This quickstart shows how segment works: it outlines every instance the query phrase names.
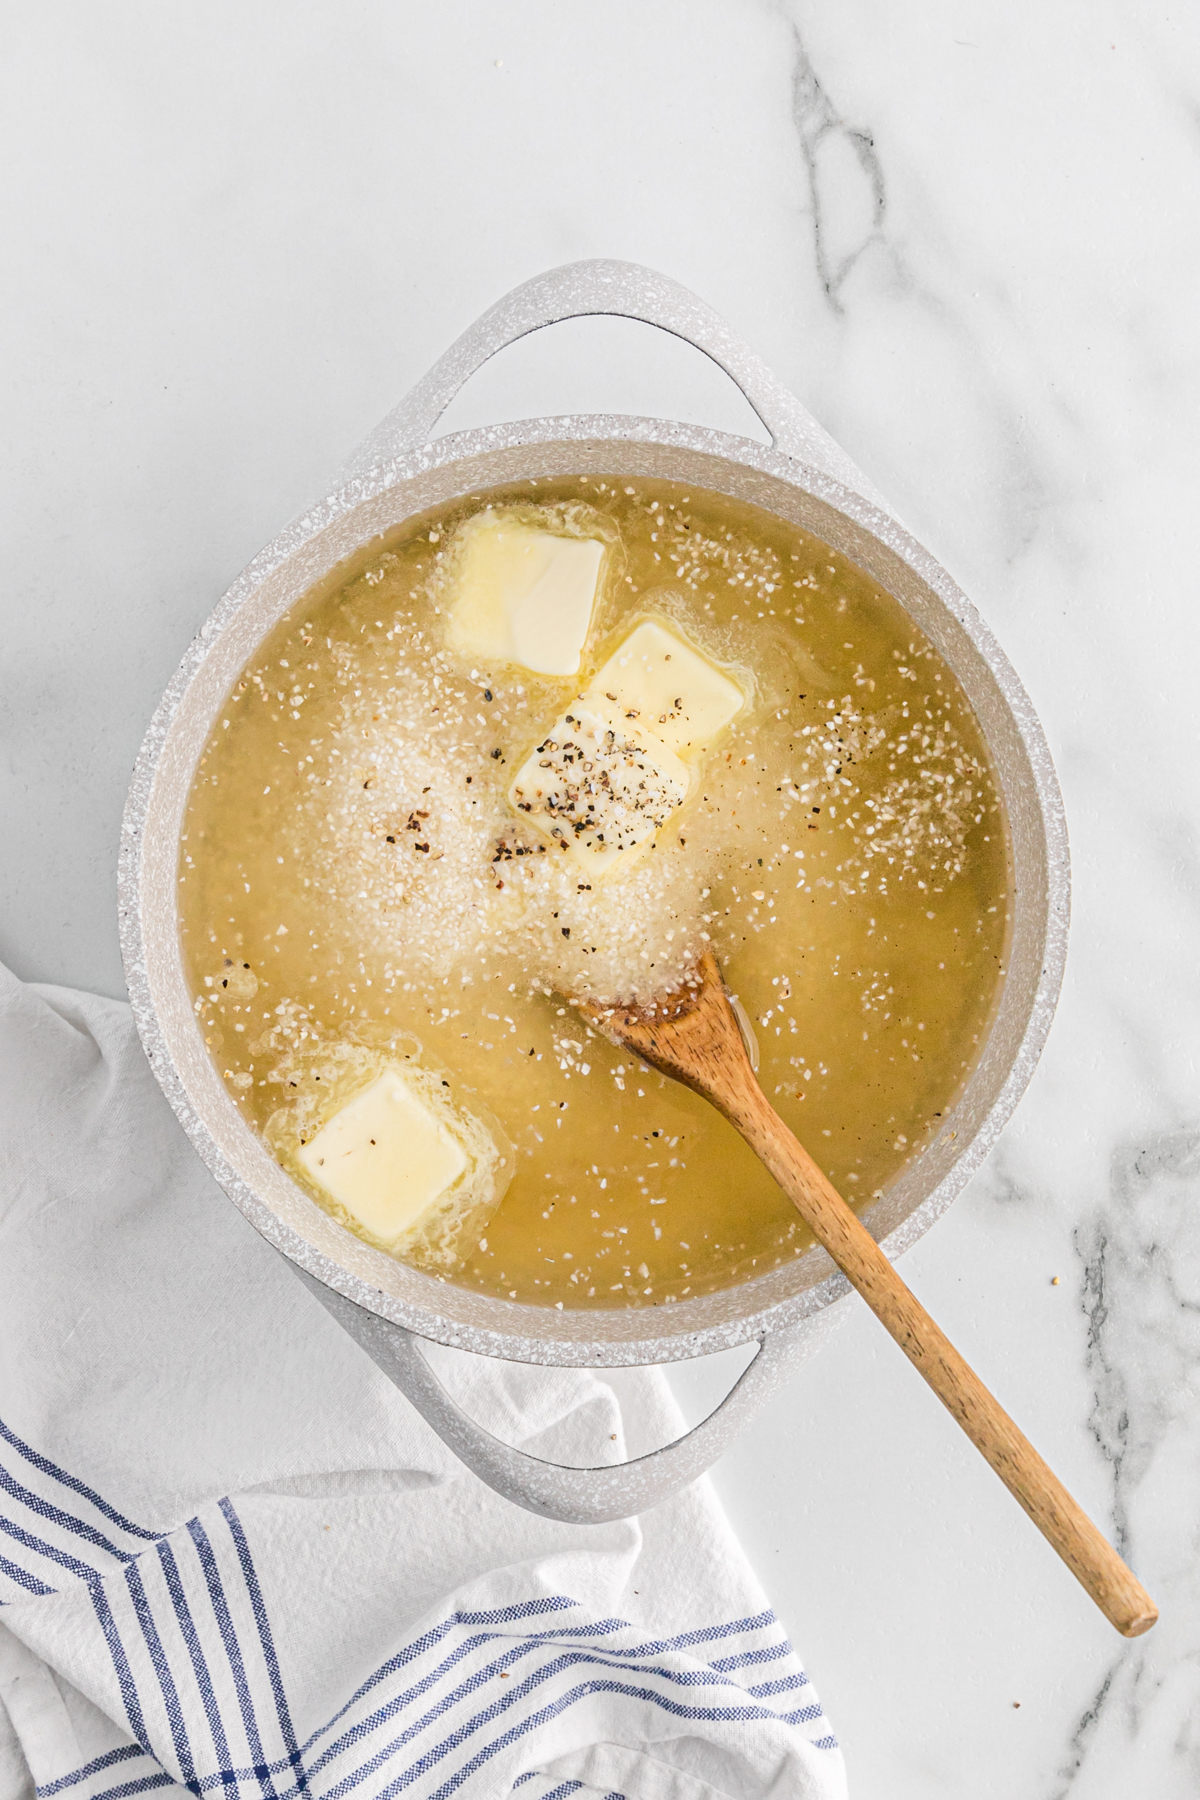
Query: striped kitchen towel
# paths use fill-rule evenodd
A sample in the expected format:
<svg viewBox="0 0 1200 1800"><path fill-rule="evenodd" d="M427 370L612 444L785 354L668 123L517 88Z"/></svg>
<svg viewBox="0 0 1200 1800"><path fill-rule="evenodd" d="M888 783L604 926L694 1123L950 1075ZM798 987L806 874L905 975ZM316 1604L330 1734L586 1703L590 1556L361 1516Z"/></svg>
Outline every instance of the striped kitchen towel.
<svg viewBox="0 0 1200 1800"><path fill-rule="evenodd" d="M67 990L26 986L0 974L0 1800L108 1800L178 1790L230 1800L383 1800L389 1796L587 1800L834 1799L845 1792L842 1758L812 1687L704 1483L637 1520L580 1528L540 1520L502 1501L470 1475L228 1202L196 1158L148 1073L126 1005ZM667 1385L655 1374L538 1370L443 1354L438 1368L466 1408L514 1443L573 1462L635 1454L679 1429Z"/></svg>

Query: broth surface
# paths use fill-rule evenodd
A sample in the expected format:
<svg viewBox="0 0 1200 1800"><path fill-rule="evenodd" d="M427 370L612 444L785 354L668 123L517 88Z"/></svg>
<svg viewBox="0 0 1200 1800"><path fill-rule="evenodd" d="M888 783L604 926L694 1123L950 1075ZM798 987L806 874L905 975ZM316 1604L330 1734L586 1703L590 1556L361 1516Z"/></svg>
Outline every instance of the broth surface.
<svg viewBox="0 0 1200 1800"><path fill-rule="evenodd" d="M979 727L955 678L896 602L827 545L750 506L668 482L591 477L513 485L408 521L341 564L282 618L230 694L195 775L180 848L182 945L204 1037L235 1103L280 1155L305 1107L338 1082L349 1095L384 1055L405 1054L439 1075L506 1149L511 1182L481 1234L465 1237L445 1278L504 1297L571 1308L662 1305L724 1287L807 1250L811 1236L742 1140L708 1104L596 1037L563 994L651 995L675 983L709 941L755 1027L765 1094L851 1203L877 1194L941 1127L973 1066L1004 976L1009 888L1006 827ZM644 615L664 616L714 659L741 671L753 701L708 753L699 790L659 832L654 850L592 883L573 859L544 853L506 799L513 772L616 642ZM561 680L457 656L445 634L457 526L489 503L524 521L607 542L604 589L580 676ZM356 1229L316 1186L312 1196Z"/></svg>

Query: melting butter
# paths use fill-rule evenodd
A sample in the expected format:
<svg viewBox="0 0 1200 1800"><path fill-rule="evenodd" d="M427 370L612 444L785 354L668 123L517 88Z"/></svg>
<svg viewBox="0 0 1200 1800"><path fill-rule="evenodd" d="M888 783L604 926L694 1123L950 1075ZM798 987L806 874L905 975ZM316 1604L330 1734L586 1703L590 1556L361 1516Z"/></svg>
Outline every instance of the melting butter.
<svg viewBox="0 0 1200 1800"><path fill-rule="evenodd" d="M586 693L561 715L519 769L509 789L509 801L544 836L596 874L608 871L617 860L638 854L688 798L702 754L747 703L743 687L659 617L641 621L600 668Z"/></svg>
<svg viewBox="0 0 1200 1800"><path fill-rule="evenodd" d="M594 538L564 536L508 521L505 516L485 513L463 527L448 627L449 642L461 654L487 662L514 662L535 673L563 677L577 674L595 609L606 545Z"/></svg>
<svg viewBox="0 0 1200 1800"><path fill-rule="evenodd" d="M591 694L618 702L626 719L640 729L649 732L681 758L697 760L742 709L748 698L742 686L659 617L644 619L603 664L591 684Z"/></svg>
<svg viewBox="0 0 1200 1800"><path fill-rule="evenodd" d="M409 1082L400 1066L392 1065L337 1113L295 1154L310 1178L375 1238L390 1246L419 1225L468 1170L470 1160L463 1146Z"/></svg>

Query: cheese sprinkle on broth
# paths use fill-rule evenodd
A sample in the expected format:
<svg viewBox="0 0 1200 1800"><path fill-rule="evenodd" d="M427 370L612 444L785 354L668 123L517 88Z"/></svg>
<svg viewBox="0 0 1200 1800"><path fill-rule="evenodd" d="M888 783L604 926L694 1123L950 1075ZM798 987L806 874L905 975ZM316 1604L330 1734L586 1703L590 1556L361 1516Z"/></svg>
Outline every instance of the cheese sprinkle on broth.
<svg viewBox="0 0 1200 1800"><path fill-rule="evenodd" d="M1007 829L978 726L953 676L900 607L828 546L747 505L673 484L597 476L520 484L426 514L367 546L315 587L274 630L228 696L196 774L180 846L180 924L200 1028L231 1095L291 1174L351 1232L448 1280L529 1303L581 1308L667 1305L763 1272L810 1247L805 1229L746 1146L710 1106L599 1039L562 995L646 999L683 980L710 943L754 1025L765 1093L850 1200L869 1201L941 1130L979 1051L1004 976L1008 906ZM420 1182L390 1177L385 1161L417 1124L425 1134ZM348 1175L335 1178L318 1159L336 1144Z"/></svg>

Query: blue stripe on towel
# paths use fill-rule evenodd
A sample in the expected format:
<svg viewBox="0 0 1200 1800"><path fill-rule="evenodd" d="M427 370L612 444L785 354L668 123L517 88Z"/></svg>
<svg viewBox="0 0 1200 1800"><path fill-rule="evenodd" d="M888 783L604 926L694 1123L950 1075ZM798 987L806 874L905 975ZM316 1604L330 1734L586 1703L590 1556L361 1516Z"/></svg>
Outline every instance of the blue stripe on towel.
<svg viewBox="0 0 1200 1800"><path fill-rule="evenodd" d="M668 1638L653 1640L638 1647L636 1654L643 1655L659 1654L671 1650L685 1650L734 1636L779 1625L779 1621L772 1609L766 1609L758 1614L718 1625L694 1629ZM563 1636L568 1632L593 1634L599 1630L630 1630L630 1621L613 1618L600 1622L599 1626L584 1625L563 1629Z"/></svg>
<svg viewBox="0 0 1200 1800"><path fill-rule="evenodd" d="M777 1694L788 1692L810 1684L807 1674L802 1671L800 1673L778 1678L768 1682L753 1685L744 1690L756 1698L765 1699Z"/></svg>
<svg viewBox="0 0 1200 1800"><path fill-rule="evenodd" d="M621 1653L615 1646L562 1645L563 1630L543 1630L536 1638L514 1640L511 1633L488 1631L471 1633L467 1644L454 1647L435 1670L379 1711L377 1716L345 1732L309 1769L310 1776L364 1734L409 1705L432 1685L437 1685L461 1659L461 1655L486 1643L507 1640L507 1649L463 1681L360 1767L344 1776L323 1794L323 1800L339 1800L392 1761L402 1746L498 1675L500 1670L535 1652L553 1649L557 1652L544 1667L530 1671L526 1678L420 1756L409 1768L395 1775L378 1796L397 1795L484 1728L529 1697L548 1680L585 1662L600 1666L608 1676L620 1656L632 1657L659 1650L664 1640L645 1641ZM755 1697L710 1664L706 1670L676 1670L653 1666L629 1671L634 1680L589 1678L512 1725L489 1743L480 1746L464 1767L448 1777L437 1792L446 1798L493 1756L580 1701L599 1693L612 1693L656 1705L676 1717L688 1719L739 1719L799 1723L821 1718L819 1706L784 1713L754 1702ZM575 1603L557 1596L552 1602L534 1601L481 1614L453 1615L400 1651L355 1692L359 1699L385 1677L385 1671L393 1672L445 1639L448 1633L478 1620L512 1623ZM248 1769L231 1767L227 1744L218 1749L219 1773L201 1778L192 1791L207 1792L218 1785L224 1793L241 1793L242 1781L253 1781L259 1793L274 1796L278 1791L271 1777L289 1768L300 1771L300 1782L294 1789L285 1781L283 1795L307 1792L302 1766L293 1757L268 1763L261 1756L261 1746L251 1739L254 1765ZM721 1685L742 1703L711 1706L684 1705L652 1687L641 1685L646 1675L678 1685L693 1685L697 1675L711 1685ZM778 1625L771 1614L683 1635L693 1642L697 1637L708 1641L769 1622ZM120 1800L120 1796L164 1785L167 1778L154 1775L108 1790L96 1800ZM777 1691L807 1686L807 1676L798 1674L781 1682L768 1684ZM786 1644L762 1653L744 1652L737 1661L788 1652ZM210 1546L211 1567L205 1570L211 1596L213 1579L220 1580ZM173 1580L184 1615L190 1620L176 1569ZM197 1520L187 1527L194 1543L204 1530ZM817 1741L818 1748L836 1748L836 1739L829 1735ZM159 1558L174 1564L167 1544L158 1545ZM333 1727L333 1721L310 1739L306 1749ZM226 1600L224 1609L230 1631L237 1639ZM587 1626L570 1627L572 1637L581 1635ZM625 1632L631 1629L628 1622L615 1621ZM201 1691L212 1683L197 1679Z"/></svg>
<svg viewBox="0 0 1200 1800"><path fill-rule="evenodd" d="M8 1494L48 1523L54 1524L124 1562L132 1561L132 1553L119 1548L92 1526L57 1507L19 1482L0 1464L0 1490Z"/></svg>
<svg viewBox="0 0 1200 1800"><path fill-rule="evenodd" d="M721 1683L743 1698L743 1704L720 1707L687 1706L649 1688L638 1687L610 1679L591 1678L537 1716L551 1719L577 1700L599 1692L652 1701L675 1716L700 1720L752 1720L797 1723L805 1719L805 1712L781 1713L765 1705L752 1703L752 1697L735 1683ZM526 1698L544 1682L585 1661L596 1661L607 1670L613 1666L581 1647L562 1654L525 1677L490 1706L459 1726L442 1744L426 1751L419 1761L378 1796L395 1794L478 1731ZM406 1744L485 1683L498 1677L503 1667L543 1646L533 1639L514 1648L467 1678L328 1792L324 1800L339 1800L389 1761ZM528 1723L507 1732L480 1756L485 1759L533 1727ZM409 1703L415 1692L397 1698L399 1706ZM443 1790L448 1795L464 1774ZM331 1747L321 1763L334 1753L340 1745ZM631 1674L660 1673L635 1669ZM796 1678L797 1685L806 1685L807 1678ZM667 1671L668 1677L690 1673ZM820 1709L808 1709L818 1717Z"/></svg>
<svg viewBox="0 0 1200 1800"><path fill-rule="evenodd" d="M536 1800L566 1800L570 1796L579 1792L583 1787L583 1781L571 1778L538 1796ZM529 1771L519 1777L513 1784L514 1790L530 1780L539 1779L539 1771ZM601 1800L627 1800L625 1796L612 1789ZM543 1780L551 1778L541 1776Z"/></svg>
<svg viewBox="0 0 1200 1800"><path fill-rule="evenodd" d="M133 1524L92 1490L33 1451L0 1422L0 1434L34 1467L82 1497L116 1527L155 1547L161 1587L148 1586L133 1553L70 1511L0 1472L0 1487L20 1505L124 1564L123 1579L157 1683L182 1779L196 1795L217 1791L226 1800L301 1800L319 1791L323 1800L340 1800L368 1782L373 1800L399 1795L465 1748L469 1759L446 1775L432 1800L446 1800L499 1753L583 1701L605 1693L653 1706L680 1720L809 1724L824 1720L819 1705L788 1706L809 1683L802 1669L772 1675L765 1666L794 1654L771 1610L664 1638L644 1639L627 1619L551 1624L547 1616L577 1609L569 1596L548 1596L487 1610L453 1613L387 1659L303 1745L298 1745L265 1600L243 1524L229 1499L218 1502L246 1593L234 1606L215 1543L198 1517L177 1533L192 1548L228 1664L251 1762L244 1768L236 1763L177 1551L164 1536ZM10 1520L0 1520L10 1538L85 1581L112 1659L131 1732L139 1742L111 1752L50 1785L40 1799L47 1800L128 1759L146 1758L152 1772L132 1769L92 1800L119 1800L174 1784L150 1751L141 1695L99 1570ZM372 1692L427 1654L440 1651L436 1664L353 1723L342 1723ZM181 1681L193 1681L211 1734L215 1768L190 1744ZM663 1664L672 1653L696 1653L765 1630L782 1639L680 1669ZM268 1757L255 1713L269 1687L284 1756ZM401 1726L359 1764L338 1776L330 1766L394 1721ZM526 1672L463 1720L454 1716L520 1663ZM36 1575L0 1557L0 1570L30 1593L53 1593ZM452 1728L402 1769L396 1766L408 1745L439 1726ZM546 1789L542 1800L563 1800L584 1785L571 1780ZM733 1672L760 1669L767 1679L744 1687ZM309 1785L326 1768L334 1784L323 1791ZM685 1700L679 1690L709 1689L703 1699ZM838 1741L828 1732L814 1746L834 1750ZM563 1692L544 1691L565 1676L573 1681ZM188 1662L167 1650L182 1639ZM165 1640L156 1605L173 1627ZM237 1616L244 1621L245 1643L239 1639ZM313 1761L310 1753L335 1734Z"/></svg>
<svg viewBox="0 0 1200 1800"><path fill-rule="evenodd" d="M164 1770L159 1773L136 1779L123 1784L105 1789L94 1796L92 1800L124 1800L128 1797L164 1787L177 1785Z"/></svg>
<svg viewBox="0 0 1200 1800"><path fill-rule="evenodd" d="M484 1633L467 1639L456 1647L440 1664L412 1686L335 1740L310 1767L314 1775L336 1756L376 1730L430 1691L466 1656L485 1643L496 1641L498 1634ZM486 1667L477 1671L448 1699L438 1702L422 1722L394 1741L385 1754L384 1760L415 1731L434 1719L455 1699L469 1693L482 1682L498 1676L502 1666L516 1661L520 1656L533 1653L537 1646L537 1640L530 1640L515 1647ZM374 1760L363 1767L369 1771L379 1764Z"/></svg>
<svg viewBox="0 0 1200 1800"><path fill-rule="evenodd" d="M146 1755L140 1745L130 1744L103 1753L69 1774L37 1787L38 1800L47 1800L68 1788L118 1762Z"/></svg>
<svg viewBox="0 0 1200 1800"><path fill-rule="evenodd" d="M28 1591L36 1595L49 1595L56 1591L33 1575L0 1554L0 1571Z"/></svg>
<svg viewBox="0 0 1200 1800"><path fill-rule="evenodd" d="M199 1519L194 1517L187 1525L201 1563L214 1613L226 1652L256 1773L260 1771L267 1800L279 1800L268 1766L239 1642L211 1544Z"/></svg>
<svg viewBox="0 0 1200 1800"><path fill-rule="evenodd" d="M309 1768L314 1775L338 1754L364 1738L430 1691L468 1654L488 1643L511 1642L511 1633L478 1633L457 1645L436 1668L340 1735ZM724 1686L739 1694L765 1698L768 1689L780 1692L808 1685L808 1677L803 1671L748 1691L711 1664L697 1669L676 1670L643 1663L632 1672L656 1677L681 1687ZM564 1654L554 1668L584 1661L594 1662L606 1670L630 1670L634 1660L661 1650L662 1639L621 1650L595 1646L580 1647ZM565 1631L541 1633L527 1638L469 1678L443 1706L468 1694L483 1681L497 1678L501 1669L538 1650L555 1647L552 1640L566 1635ZM423 1649L447 1630L449 1622L417 1642ZM772 1613L741 1624L760 1628L765 1617L777 1624ZM769 1652L772 1656L789 1654L791 1647L786 1642ZM569 1634L576 1636L587 1627L573 1627ZM727 1636L733 1627L718 1628L722 1637ZM389 1665L396 1668L403 1653ZM377 1679L359 1689L360 1695ZM318 1734L304 1748L309 1749Z"/></svg>
<svg viewBox="0 0 1200 1800"><path fill-rule="evenodd" d="M130 1745L104 1753L71 1774L37 1788L38 1800L50 1800L68 1788L121 1761L131 1758L152 1766L148 1773L130 1776L107 1788L93 1790L90 1800L116 1800L120 1796L132 1795L176 1784L151 1755L136 1746Z"/></svg>
<svg viewBox="0 0 1200 1800"><path fill-rule="evenodd" d="M631 1675L655 1675L678 1686L723 1685L743 1702L775 1693L792 1692L809 1684L803 1671L763 1686L761 1694L730 1680L722 1667L711 1664L700 1670L630 1668L630 1659L683 1643L713 1642L769 1626L782 1630L774 1614L769 1611L721 1625L687 1632L666 1640L653 1640L620 1650L613 1646L578 1646L538 1676L537 1680L583 1661L598 1663L604 1670L628 1670ZM525 1640L469 1678L408 1729L334 1786L326 1800L350 1791L392 1759L401 1746L482 1683L497 1677L502 1666L550 1645L552 1640L598 1630L606 1634L632 1629L627 1621L605 1620L598 1627L585 1625L550 1629ZM437 1668L364 1720L349 1728L309 1768L313 1775L340 1753L440 1683L466 1652L477 1648L488 1639L512 1641L509 1633L482 1633L454 1649ZM784 1714L766 1705L732 1708L689 1709L688 1717L743 1717L794 1723L807 1722L823 1716L817 1705ZM388 1663L357 1691L359 1698L378 1682L384 1672L408 1660L416 1649L426 1649L442 1639L457 1617L434 1628ZM725 1660L721 1663L772 1658L793 1653L786 1639L778 1645ZM518 1697L529 1690L527 1681L511 1691ZM592 1684L586 1691L603 1691L601 1684ZM617 1684L615 1691L639 1692ZM308 1741L312 1745L323 1731ZM670 1704L659 1695L659 1704Z"/></svg>
<svg viewBox="0 0 1200 1800"><path fill-rule="evenodd" d="M715 1669L722 1672L748 1667L774 1660L794 1653L791 1643L785 1638L781 1643L755 1650L743 1652L737 1655L714 1660L710 1666Z"/></svg>
<svg viewBox="0 0 1200 1800"><path fill-rule="evenodd" d="M125 1579L159 1685L175 1751L184 1784L195 1792L199 1791L196 1782L196 1773L177 1688L153 1615L140 1572L135 1564L125 1570Z"/></svg>
<svg viewBox="0 0 1200 1800"><path fill-rule="evenodd" d="M761 1706L705 1708L684 1705L650 1689L617 1682L592 1680L579 1685L508 1730L476 1752L474 1756L430 1796L430 1800L446 1800L490 1758L536 1728L552 1720L580 1700L598 1693L611 1693L655 1704L677 1718L702 1721L766 1720L789 1723L799 1722L795 1715L781 1715ZM463 1742L491 1718L523 1697L520 1689L460 1728L377 1794L373 1800L390 1800ZM535 1682L546 1678L547 1670L521 1684L521 1689L529 1691ZM333 1800L345 1788L332 1790L326 1800Z"/></svg>
<svg viewBox="0 0 1200 1800"><path fill-rule="evenodd" d="M0 1529L24 1547L31 1549L86 1581L94 1581L101 1572L25 1530L14 1521L0 1515Z"/></svg>
<svg viewBox="0 0 1200 1800"><path fill-rule="evenodd" d="M586 1651L582 1648L572 1653L582 1661L585 1656L607 1668L632 1668L636 1662L638 1673L653 1675L680 1686L730 1686L741 1692L764 1692L773 1684L767 1683L760 1688L745 1689L740 1683L732 1682L726 1673L707 1663L696 1669L677 1670L642 1662L640 1650L616 1651L604 1646L588 1646ZM809 1677L802 1671L796 1675L780 1678L776 1686L798 1686L807 1684ZM791 1646L781 1646L781 1653L786 1654ZM532 1639L532 1643L543 1643L544 1639Z"/></svg>
<svg viewBox="0 0 1200 1800"><path fill-rule="evenodd" d="M307 1753L361 1699L375 1687L426 1650L434 1647L458 1625L512 1623L553 1611L576 1608L579 1603L566 1596L551 1596L481 1612L456 1612L391 1657L366 1680L327 1723L313 1732L302 1748Z"/></svg>
<svg viewBox="0 0 1200 1800"><path fill-rule="evenodd" d="M224 1497L219 1503L233 1539L246 1584L274 1699L281 1732L290 1764L296 1769L299 1792L307 1793L307 1781L284 1690L279 1665L260 1586L243 1527L229 1499Z"/></svg>
<svg viewBox="0 0 1200 1800"><path fill-rule="evenodd" d="M136 1537L151 1541L164 1534L136 1525L113 1507L84 1482L63 1469L27 1444L0 1417L0 1436L32 1466L90 1502L106 1518L121 1529Z"/></svg>
<svg viewBox="0 0 1200 1800"><path fill-rule="evenodd" d="M161 1540L156 1547L169 1597L187 1650L194 1678L209 1726L218 1769L230 1769L232 1760L212 1681L197 1630L187 1601L175 1556L166 1540Z"/></svg>
<svg viewBox="0 0 1200 1800"><path fill-rule="evenodd" d="M152 1754L133 1674L108 1599L100 1582L92 1582L87 1585L90 1599L109 1649L130 1728L135 1739L148 1754Z"/></svg>
<svg viewBox="0 0 1200 1800"><path fill-rule="evenodd" d="M566 1797L579 1792L584 1785L581 1780L570 1778L553 1789L539 1795L534 1800L565 1800ZM531 1781L538 1780L546 1781L554 1779L538 1771L530 1770L517 1777L512 1785L514 1790ZM611 1789L600 1800L627 1800L626 1796Z"/></svg>

